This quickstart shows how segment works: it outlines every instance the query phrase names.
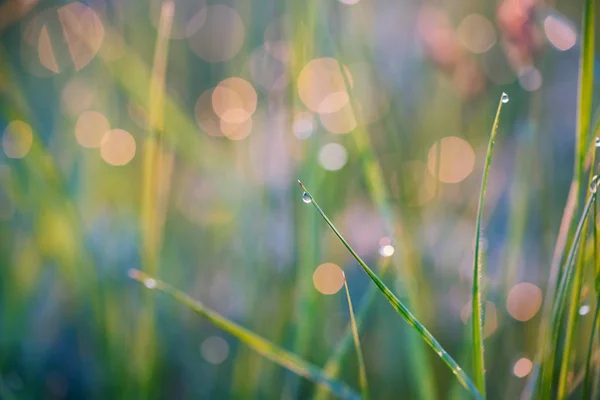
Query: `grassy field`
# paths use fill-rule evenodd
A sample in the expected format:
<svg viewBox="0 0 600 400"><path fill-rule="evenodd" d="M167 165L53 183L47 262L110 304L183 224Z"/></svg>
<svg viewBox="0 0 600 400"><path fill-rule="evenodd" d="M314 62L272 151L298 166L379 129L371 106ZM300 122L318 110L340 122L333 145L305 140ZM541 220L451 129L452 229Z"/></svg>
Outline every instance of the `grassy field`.
<svg viewBox="0 0 600 400"><path fill-rule="evenodd" d="M600 351L599 342L600 269L596 203L600 113L596 103L596 14L593 0L569 1L273 0L165 0L68 2L31 0L0 3L0 399L485 399L591 399L600 397Z"/></svg>

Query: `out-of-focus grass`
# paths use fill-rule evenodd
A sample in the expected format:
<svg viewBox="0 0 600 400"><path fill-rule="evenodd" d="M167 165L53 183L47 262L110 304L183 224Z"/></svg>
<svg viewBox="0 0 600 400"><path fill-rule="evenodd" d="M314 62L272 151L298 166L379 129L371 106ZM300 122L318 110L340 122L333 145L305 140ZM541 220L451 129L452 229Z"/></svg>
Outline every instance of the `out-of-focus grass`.
<svg viewBox="0 0 600 400"><path fill-rule="evenodd" d="M541 318L516 319L511 308L515 284L526 282L549 289L544 299L551 305L565 249L570 247L585 185L577 184L569 198L550 283L548 269L572 172L585 182L581 159L589 144L593 65L591 12L575 41L581 5L570 2L518 11L524 4L506 1L489 4L379 1L277 2L208 2L208 6L227 5L237 14L244 27L239 51L224 61L207 61L195 52L203 38L225 51L236 40L234 28L187 38L169 37L204 27L215 18L200 1L38 2L0 8L0 380L18 398L303 398L327 396L327 392L271 363L186 311L129 283L125 272L132 267L157 274L232 321L264 335L264 339L290 350L336 379L357 387L364 370L373 397L441 398L458 386L458 398L466 394L450 371L424 347L420 336L400 321L359 272L359 265L301 202L294 182L297 175L310 182L322 205L367 265L380 264L374 271L473 377L467 315L471 284L472 236L478 211L477 199L495 93L510 92L512 105L505 113L505 131L495 149L481 227L486 244L485 301L480 305L491 310L482 323L488 397L517 398L525 385L516 361L535 357ZM563 389L593 393L598 368L593 356L597 290L590 268L595 239L590 233L575 269L582 294L571 289L566 297L576 329L570 330L572 362L558 354L550 373L562 362ZM250 135L240 140L214 136L197 122L196 102L200 95L228 77L239 77L251 83L258 96ZM357 120L347 133L333 133L327 122L337 114L312 110L299 95L300 77L310 60L333 57L343 68L329 80L313 76L311 88L336 87L329 104L349 95L340 121ZM122 166L109 164L98 149L80 145L75 130L85 110L103 114L112 129L128 130L136 145L134 158ZM329 261L343 267L351 289L365 368L352 355L352 324L343 296L324 296L312 285L314 268ZM6 127L17 119L32 127L32 146L23 158L9 158ZM325 145L334 143L345 149L346 161L340 170L327 169ZM311 134L302 138L297 133L299 113L310 115ZM578 49L583 49L579 105L575 111ZM373 108L385 93L385 111L373 119ZM279 77L280 89L265 88L264 79ZM487 38L489 47L472 48L472 38ZM568 384L572 371L583 378L575 389ZM591 313L577 316L579 301L591 307ZM520 308L528 308L538 299L521 297ZM458 179L448 178L466 164L466 173ZM164 9L174 6L170 29ZM559 330L560 350L567 336ZM101 24L89 23L94 14Z"/></svg>
<svg viewBox="0 0 600 400"><path fill-rule="evenodd" d="M294 372L328 388L331 392L343 399L354 399L361 398L354 391L342 383L331 379L315 366L307 363L295 355L265 340L261 337L236 324L214 311L207 308L201 303L193 299L184 293L159 280L155 279L149 275L137 270L131 270L129 275L149 289L166 293L178 302L204 317L221 329L229 333L266 358Z"/></svg>

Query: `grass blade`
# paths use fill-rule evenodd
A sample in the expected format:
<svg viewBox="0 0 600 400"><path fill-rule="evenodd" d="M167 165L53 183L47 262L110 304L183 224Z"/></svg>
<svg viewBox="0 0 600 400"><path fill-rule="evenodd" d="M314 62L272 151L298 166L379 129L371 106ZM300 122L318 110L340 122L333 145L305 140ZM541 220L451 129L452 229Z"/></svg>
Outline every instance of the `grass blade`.
<svg viewBox="0 0 600 400"><path fill-rule="evenodd" d="M585 258L586 240L587 236L583 236L581 245L582 249L580 253L578 266L575 272L574 285L571 291L571 299L567 322L563 353L560 368L558 392L558 398L564 397L567 390L567 383L573 345L573 341L575 337L575 332L577 328L576 323L578 316L578 309L581 290L583 283ZM597 201L594 201L594 211L592 214L594 227L593 228L593 247L594 261L596 261L596 229L595 225L596 217L596 207ZM596 176L592 177L594 170L596 150L595 144L592 148L592 171L590 178L589 186L596 185ZM587 233L587 220L583 229ZM592 332L592 339L590 342L590 347L593 343L593 336L594 332ZM588 353L588 361L590 355Z"/></svg>
<svg viewBox="0 0 600 400"><path fill-rule="evenodd" d="M540 382L542 390L542 398L545 398L545 394L550 392L553 382L554 357L550 349L557 343L560 329L560 321L564 309L567 292L573 279L573 269L577 252L584 228L587 217L591 210L596 196L596 190L592 190L584 209L583 213L578 224L572 244L566 261L562 278L559 282L557 293L552 310L549 331L544 340L541 363L542 371L542 381Z"/></svg>
<svg viewBox="0 0 600 400"><path fill-rule="evenodd" d="M338 376L343 359L353 342L353 329L352 324L349 324L344 334L337 344L332 354L326 363L323 369L326 375L333 378ZM376 286L369 286L363 298L355 318L357 330L360 332L363 322L374 300L378 290ZM321 385L317 390L313 400L325 400L327 393ZM381 262L379 271L381 275L385 274L390 264L389 258L385 257Z"/></svg>
<svg viewBox="0 0 600 400"><path fill-rule="evenodd" d="M591 366L592 352L593 352L600 312L600 291L598 285L600 275L598 272L598 253L597 218L597 199L594 203L594 210L592 219L593 245L593 257L595 272L595 288L597 295L595 315L594 318L587 352L584 377L585 375L583 390L583 398L591 398L591 389L590 385L591 373Z"/></svg>
<svg viewBox="0 0 600 400"><path fill-rule="evenodd" d="M531 397L535 396L535 386L542 389L542 397L549 394L550 387L552 383L552 372L554 364L554 353L547 354L548 338L548 332L555 330L555 325L549 325L553 317L554 303L550 303L550 299L556 299L560 272L559 268L567 238L571 236L571 222L579 203L580 188L584 170L585 150L588 140L592 111L595 34L594 9L593 0L586 0L583 16L583 29L581 45L581 53L579 71L577 124L574 175L567 203L561 224L560 232L551 267L550 275L541 325L541 337L544 338L541 342L537 357L540 365L534 369L528 384ZM535 382L541 375L541 382Z"/></svg>
<svg viewBox="0 0 600 400"><path fill-rule="evenodd" d="M367 378L363 355L360 343L358 328L356 322L351 299L346 278L344 277L344 286L346 294L350 316L351 321L352 333L353 337L358 361L359 369L359 376L361 392L363 399L370 399Z"/></svg>
<svg viewBox="0 0 600 400"><path fill-rule="evenodd" d="M499 102L489 141L482 180L476 224L475 243L473 274L472 299L472 328L473 350L473 366L475 377L475 382L480 392L485 397L484 357L483 330L483 315L481 289L480 285L482 273L482 266L480 262L480 254L481 228L483 213L485 195L494 143L498 128L500 116L503 104L508 101L508 96L503 93Z"/></svg>
<svg viewBox="0 0 600 400"><path fill-rule="evenodd" d="M303 191L303 198L306 202L310 202L332 230L338 238L357 261L394 308L406 321L436 353L455 375L463 387L473 395L476 399L483 399L477 388L464 371L448 353L443 348L433 336L416 318L400 300L389 289L381 280L366 264L351 247L317 203L314 198L302 183L298 181Z"/></svg>
<svg viewBox="0 0 600 400"><path fill-rule="evenodd" d="M301 376L314 382L325 386L335 395L343 399L360 399L361 397L344 383L334 380L324 374L322 370L295 355L235 323L214 311L209 309L183 292L138 270L132 269L129 273L130 277L150 288L168 295L178 302L206 318L216 326L227 332L264 357Z"/></svg>
<svg viewBox="0 0 600 400"><path fill-rule="evenodd" d="M599 322L600 308L600 293L597 298L596 306L596 310L593 323L592 328L586 359L584 379L583 394L583 399L592 398L591 387L590 383L591 377L591 363L593 350L596 337L597 330L597 326Z"/></svg>

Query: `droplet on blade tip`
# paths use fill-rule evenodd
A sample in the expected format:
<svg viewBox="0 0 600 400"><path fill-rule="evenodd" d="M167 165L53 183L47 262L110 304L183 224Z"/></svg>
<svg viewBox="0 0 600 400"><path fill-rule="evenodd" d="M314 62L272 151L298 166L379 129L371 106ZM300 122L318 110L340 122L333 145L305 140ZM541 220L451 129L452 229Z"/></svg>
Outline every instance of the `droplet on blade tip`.
<svg viewBox="0 0 600 400"><path fill-rule="evenodd" d="M307 192L303 192L302 196L302 200L303 202L308 204L312 202L312 200Z"/></svg>
<svg viewBox="0 0 600 400"><path fill-rule="evenodd" d="M509 95L508 97L507 93L503 92L501 96L501 102L505 104L509 102Z"/></svg>

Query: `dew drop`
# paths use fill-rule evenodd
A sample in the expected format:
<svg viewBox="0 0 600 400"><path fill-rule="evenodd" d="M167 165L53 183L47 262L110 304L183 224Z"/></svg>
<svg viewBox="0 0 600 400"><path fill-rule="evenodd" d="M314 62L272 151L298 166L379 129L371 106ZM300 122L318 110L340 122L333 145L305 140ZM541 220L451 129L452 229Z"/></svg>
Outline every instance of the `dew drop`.
<svg viewBox="0 0 600 400"><path fill-rule="evenodd" d="M598 175L595 175L592 179L590 185L590 192L594 194L596 193L598 186Z"/></svg>
<svg viewBox="0 0 600 400"><path fill-rule="evenodd" d="M443 352L442 351L438 351L437 353L439 357L440 355L440 358L443 354Z"/></svg>
<svg viewBox="0 0 600 400"><path fill-rule="evenodd" d="M501 102L505 104L509 102L509 97L504 91L501 96Z"/></svg>
<svg viewBox="0 0 600 400"><path fill-rule="evenodd" d="M587 315L590 312L591 308L588 304L583 304L579 309L579 314L583 316L583 315Z"/></svg>
<svg viewBox="0 0 600 400"><path fill-rule="evenodd" d="M303 192L302 196L302 200L303 202L308 204L312 202L311 198L309 194L305 192Z"/></svg>
<svg viewBox="0 0 600 400"><path fill-rule="evenodd" d="M596 137L595 140L595 145L596 147L600 147L600 137Z"/></svg>
<svg viewBox="0 0 600 400"><path fill-rule="evenodd" d="M149 278L144 281L144 285L149 289L153 289L156 288L157 284L157 282L153 279Z"/></svg>

